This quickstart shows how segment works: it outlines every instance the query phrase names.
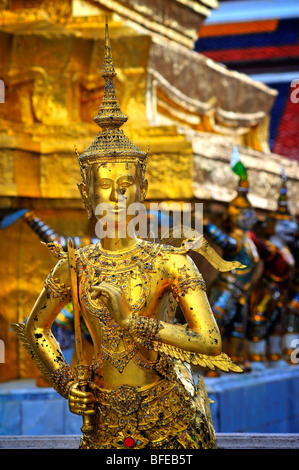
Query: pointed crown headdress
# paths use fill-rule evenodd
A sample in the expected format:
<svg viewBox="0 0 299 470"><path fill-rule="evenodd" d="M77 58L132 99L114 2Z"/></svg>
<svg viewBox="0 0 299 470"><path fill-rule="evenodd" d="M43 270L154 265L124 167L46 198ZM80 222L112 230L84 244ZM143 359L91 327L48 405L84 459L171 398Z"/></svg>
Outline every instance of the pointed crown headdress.
<svg viewBox="0 0 299 470"><path fill-rule="evenodd" d="M284 168L281 168L281 185L279 194L277 202L277 209L269 214L269 218L273 221L282 220L282 219L289 220L293 220L294 218L289 209L289 205L287 187L287 176Z"/></svg>
<svg viewBox="0 0 299 470"><path fill-rule="evenodd" d="M264 231L265 235L270 236L275 232L275 227L277 222L284 220L295 222L295 217L290 213L289 206L287 190L287 176L284 168L281 168L281 185L277 203L277 210L270 212L265 222L264 227ZM299 229L294 228L294 233Z"/></svg>
<svg viewBox="0 0 299 470"><path fill-rule="evenodd" d="M287 184L287 176L285 171L283 167L281 170L281 178L282 180L277 205L277 209L275 213L272 213L272 217L279 219L289 219L293 218L290 212L288 205Z"/></svg>
<svg viewBox="0 0 299 470"><path fill-rule="evenodd" d="M97 115L94 119L101 129L102 129L90 146L78 157L81 173L84 182L86 182L86 174L88 166L97 163L120 162L132 162L137 163L140 171L141 180L144 182L148 156L148 153L144 152L129 139L120 128L129 118L122 113L117 99L113 80L116 75L110 45L107 17L106 16L105 35L105 51L102 72L102 76L105 81L104 94L101 106Z"/></svg>

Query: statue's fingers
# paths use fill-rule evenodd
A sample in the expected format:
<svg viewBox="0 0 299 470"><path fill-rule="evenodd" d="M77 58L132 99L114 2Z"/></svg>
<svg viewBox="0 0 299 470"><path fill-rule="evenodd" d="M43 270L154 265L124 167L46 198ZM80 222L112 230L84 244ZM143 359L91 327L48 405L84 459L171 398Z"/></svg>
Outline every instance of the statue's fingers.
<svg viewBox="0 0 299 470"><path fill-rule="evenodd" d="M71 391L71 395L72 397L81 399L88 398L93 398L93 394L91 392L87 392L79 389L80 388L73 388Z"/></svg>
<svg viewBox="0 0 299 470"><path fill-rule="evenodd" d="M70 408L74 413L79 414L87 414L89 415L95 413L95 409L92 407L87 407L87 405L85 404L80 404L76 403L74 404L70 403Z"/></svg>
<svg viewBox="0 0 299 470"><path fill-rule="evenodd" d="M104 281L102 283L97 286L105 290L105 291L107 290L112 293L118 293L122 291L122 288L118 285L113 283L109 283Z"/></svg>
<svg viewBox="0 0 299 470"><path fill-rule="evenodd" d="M95 409L87 409L82 412L86 415L90 415L95 413Z"/></svg>
<svg viewBox="0 0 299 470"><path fill-rule="evenodd" d="M91 298L94 299L98 297L103 297L107 299L107 300L110 298L120 294L121 293L121 289L119 286L110 284L111 283L102 283L99 285L91 286Z"/></svg>
<svg viewBox="0 0 299 470"><path fill-rule="evenodd" d="M109 299L111 295L111 291L108 288L100 286L92 286L91 289L92 293L91 294L91 298L94 299L101 297L108 299Z"/></svg>
<svg viewBox="0 0 299 470"><path fill-rule="evenodd" d="M91 406L93 406L94 402L92 401L82 399L78 400L74 399L71 399L70 402L71 405L75 407L84 409L87 408Z"/></svg>

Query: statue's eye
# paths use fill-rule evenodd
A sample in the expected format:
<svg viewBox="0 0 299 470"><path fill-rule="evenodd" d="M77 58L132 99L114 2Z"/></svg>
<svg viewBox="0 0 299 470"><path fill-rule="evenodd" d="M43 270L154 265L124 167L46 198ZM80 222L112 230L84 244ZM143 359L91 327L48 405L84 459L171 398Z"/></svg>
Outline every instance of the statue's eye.
<svg viewBox="0 0 299 470"><path fill-rule="evenodd" d="M111 185L107 182L103 182L99 184L99 188L102 189L109 189Z"/></svg>

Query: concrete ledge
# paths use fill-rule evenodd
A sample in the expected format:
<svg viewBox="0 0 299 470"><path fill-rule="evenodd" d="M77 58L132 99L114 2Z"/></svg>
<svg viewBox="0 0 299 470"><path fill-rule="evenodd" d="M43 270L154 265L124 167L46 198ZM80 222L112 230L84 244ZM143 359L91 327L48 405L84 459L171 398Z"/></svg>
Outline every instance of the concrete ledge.
<svg viewBox="0 0 299 470"><path fill-rule="evenodd" d="M299 449L299 434L284 434L276 433L278 434L250 433L217 433L217 441L219 449Z"/></svg>
<svg viewBox="0 0 299 470"><path fill-rule="evenodd" d="M217 436L218 449L299 449L299 434L280 434L240 433L218 433ZM75 435L70 436L62 435L58 436L0 436L0 449L78 449L80 437Z"/></svg>

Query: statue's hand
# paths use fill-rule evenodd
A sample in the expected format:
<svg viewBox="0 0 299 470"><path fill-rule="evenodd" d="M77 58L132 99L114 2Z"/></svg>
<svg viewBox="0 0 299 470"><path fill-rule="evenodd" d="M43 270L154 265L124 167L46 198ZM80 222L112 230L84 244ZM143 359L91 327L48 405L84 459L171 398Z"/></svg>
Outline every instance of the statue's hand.
<svg viewBox="0 0 299 470"><path fill-rule="evenodd" d="M121 287L119 286L104 282L99 285L95 285L91 287L92 292L91 297L94 300L98 299L102 300L107 307L116 322L123 328L128 329L129 325L130 315L130 306Z"/></svg>
<svg viewBox="0 0 299 470"><path fill-rule="evenodd" d="M74 383L70 388L68 398L69 404L69 408L72 413L80 415L85 415L83 414L90 415L95 413L94 405L95 401L95 398L92 392L88 391L81 390L78 383Z"/></svg>

